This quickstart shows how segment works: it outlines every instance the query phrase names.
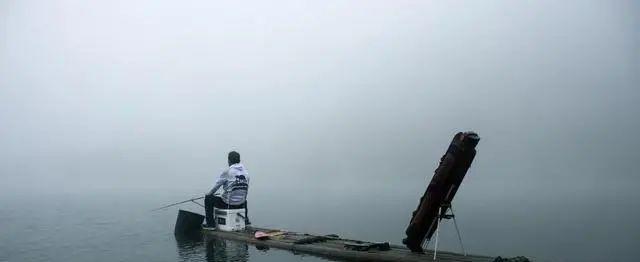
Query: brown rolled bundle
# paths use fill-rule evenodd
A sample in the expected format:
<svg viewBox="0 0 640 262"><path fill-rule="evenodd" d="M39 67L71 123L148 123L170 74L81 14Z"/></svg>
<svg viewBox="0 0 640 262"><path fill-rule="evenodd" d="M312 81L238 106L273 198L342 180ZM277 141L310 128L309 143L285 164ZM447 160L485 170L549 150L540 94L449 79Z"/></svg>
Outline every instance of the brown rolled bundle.
<svg viewBox="0 0 640 262"><path fill-rule="evenodd" d="M441 158L440 163L433 176L425 192L421 198L418 206L414 212L406 231L407 238L402 241L408 248L415 252L422 252L421 244L426 240L431 238L437 227L438 211L440 207L448 207L456 193L461 183L475 156L476 152L475 148L480 139L476 133L472 132L460 132L455 135L446 152ZM441 211L443 216L448 209L444 208Z"/></svg>

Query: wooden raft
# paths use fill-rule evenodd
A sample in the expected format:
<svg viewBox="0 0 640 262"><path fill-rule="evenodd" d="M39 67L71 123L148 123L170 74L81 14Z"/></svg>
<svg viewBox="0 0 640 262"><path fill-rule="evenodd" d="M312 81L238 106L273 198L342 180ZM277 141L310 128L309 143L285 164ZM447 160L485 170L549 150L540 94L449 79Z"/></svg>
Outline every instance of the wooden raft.
<svg viewBox="0 0 640 262"><path fill-rule="evenodd" d="M297 253L303 253L327 258L354 261L433 261L433 251L426 250L424 254L413 253L405 247L391 244L389 250L383 251L375 249L371 249L367 251L359 251L346 249L344 244L359 245L370 243L365 241L352 240L331 236L312 235L303 233L289 232L263 240L254 239L254 234L256 231L271 232L276 232L279 230L273 229L248 227L245 231L233 232L226 232L207 229L203 229L204 235L217 237L230 240L245 242L253 245L270 247L287 250ZM450 262L473 262L477 261L484 262L493 262L495 258L485 256L471 255L465 256L461 254L443 251L438 251L436 261ZM304 244L297 244L294 242L306 242L307 239L322 239L322 240Z"/></svg>

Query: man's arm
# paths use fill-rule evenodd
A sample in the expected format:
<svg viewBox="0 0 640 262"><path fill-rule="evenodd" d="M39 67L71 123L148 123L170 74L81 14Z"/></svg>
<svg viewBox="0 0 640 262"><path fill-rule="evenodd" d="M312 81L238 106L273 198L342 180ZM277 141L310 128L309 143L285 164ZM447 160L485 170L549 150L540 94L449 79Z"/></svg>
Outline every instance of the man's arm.
<svg viewBox="0 0 640 262"><path fill-rule="evenodd" d="M226 171L222 173L217 180L214 186L211 190L207 195L213 195L226 181L227 171Z"/></svg>

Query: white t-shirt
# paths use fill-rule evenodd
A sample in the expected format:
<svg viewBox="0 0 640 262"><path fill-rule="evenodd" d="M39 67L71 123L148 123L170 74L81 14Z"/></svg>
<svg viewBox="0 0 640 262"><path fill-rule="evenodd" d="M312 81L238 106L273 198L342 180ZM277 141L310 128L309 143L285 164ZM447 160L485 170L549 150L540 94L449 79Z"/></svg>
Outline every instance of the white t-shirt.
<svg viewBox="0 0 640 262"><path fill-rule="evenodd" d="M225 203L232 205L241 205L246 201L246 197L248 193L249 181L249 176L247 170L241 163L237 163L232 165L220 175L215 184L213 188L209 194L214 194L222 185L223 191L221 197Z"/></svg>

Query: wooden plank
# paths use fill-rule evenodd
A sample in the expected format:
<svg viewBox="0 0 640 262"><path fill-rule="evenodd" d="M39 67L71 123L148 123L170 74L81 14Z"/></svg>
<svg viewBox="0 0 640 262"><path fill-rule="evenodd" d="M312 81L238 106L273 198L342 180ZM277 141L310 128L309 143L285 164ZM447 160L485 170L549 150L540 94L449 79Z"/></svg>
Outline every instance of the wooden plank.
<svg viewBox="0 0 640 262"><path fill-rule="evenodd" d="M413 253L403 246L391 245L391 249L387 251L380 251L376 250L366 251L357 251L344 249L344 243L349 242L355 242L358 240L342 239L334 239L321 242L306 244L294 244L293 241L315 235L310 235L293 232L289 232L280 239L257 240L253 237L253 233L256 230L267 232L275 230L260 228L253 228L246 231L236 232L226 232L211 230L203 230L203 233L210 236L214 236L226 239L244 242L255 245L267 246L275 248L289 250L293 252L304 253L334 259L343 259L353 261L425 261L433 261L433 252L428 250L423 254ZM476 262L474 261L486 262L493 261L494 258L484 256L470 255L466 255L443 251L437 253L437 261L448 262Z"/></svg>

